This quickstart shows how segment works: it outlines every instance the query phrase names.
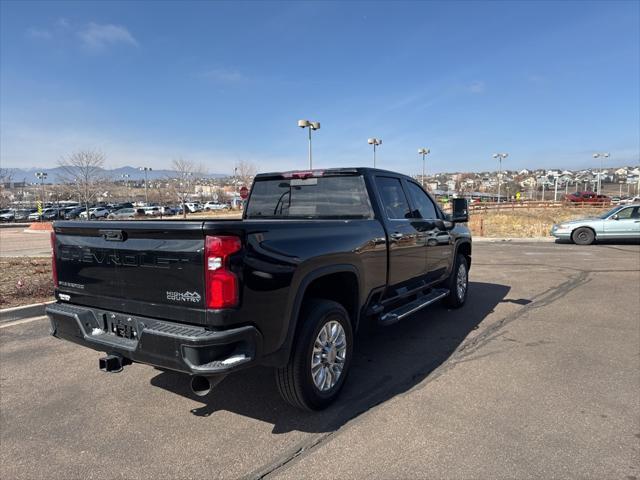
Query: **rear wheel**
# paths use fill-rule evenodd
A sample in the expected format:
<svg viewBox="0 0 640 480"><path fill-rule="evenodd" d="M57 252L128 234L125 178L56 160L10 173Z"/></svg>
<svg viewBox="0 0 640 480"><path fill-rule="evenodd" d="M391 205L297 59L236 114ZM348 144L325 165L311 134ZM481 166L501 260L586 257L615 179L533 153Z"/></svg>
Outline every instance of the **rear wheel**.
<svg viewBox="0 0 640 480"><path fill-rule="evenodd" d="M595 240L595 235L594 231L589 228L582 227L575 230L572 234L572 239L575 244L580 245L588 245L592 244Z"/></svg>
<svg viewBox="0 0 640 480"><path fill-rule="evenodd" d="M468 287L468 264L464 255L458 254L456 257L455 263L446 285L449 290L449 294L444 301L447 306L454 308L458 308L464 305L467 297Z"/></svg>
<svg viewBox="0 0 640 480"><path fill-rule="evenodd" d="M289 362L285 367L276 370L276 381L281 395L287 402L296 407L307 410L321 410L330 405L337 397L347 376L353 353L353 334L348 314L342 306L336 302L328 300L313 299L308 300L299 320L303 323L295 341Z"/></svg>

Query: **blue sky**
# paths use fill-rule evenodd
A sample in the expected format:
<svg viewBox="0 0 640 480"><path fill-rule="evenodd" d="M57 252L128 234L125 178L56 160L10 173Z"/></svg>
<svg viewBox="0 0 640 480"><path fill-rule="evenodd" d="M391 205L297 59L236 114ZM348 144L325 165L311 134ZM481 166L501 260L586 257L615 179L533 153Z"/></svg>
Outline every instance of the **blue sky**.
<svg viewBox="0 0 640 480"><path fill-rule="evenodd" d="M303 168L307 166L306 132L295 126L299 118L321 121L322 128L314 134L314 167L371 165L369 137L382 137L377 166L409 173L419 172L418 147L429 147L428 171L495 170L492 152L510 152L504 166L576 168L593 165L592 151L610 151L612 164L638 164L640 156L640 1L530 2L166 2L10 2L0 2L0 159L3 167L53 166L61 156L82 148L98 148L106 154L110 168L122 165L167 167L176 156L203 163L210 173L229 173L240 158L256 163L261 171Z"/></svg>

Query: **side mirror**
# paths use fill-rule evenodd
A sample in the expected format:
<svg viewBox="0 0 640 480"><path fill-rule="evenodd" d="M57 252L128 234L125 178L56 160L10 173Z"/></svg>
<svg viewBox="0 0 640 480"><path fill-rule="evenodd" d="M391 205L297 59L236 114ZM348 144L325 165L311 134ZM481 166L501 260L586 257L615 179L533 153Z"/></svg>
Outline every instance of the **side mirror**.
<svg viewBox="0 0 640 480"><path fill-rule="evenodd" d="M619 216L618 214L615 214L610 218L614 220L619 220Z"/></svg>
<svg viewBox="0 0 640 480"><path fill-rule="evenodd" d="M455 223L464 223L468 222L468 203L466 199L460 198L456 198L452 200L452 210L451 221Z"/></svg>

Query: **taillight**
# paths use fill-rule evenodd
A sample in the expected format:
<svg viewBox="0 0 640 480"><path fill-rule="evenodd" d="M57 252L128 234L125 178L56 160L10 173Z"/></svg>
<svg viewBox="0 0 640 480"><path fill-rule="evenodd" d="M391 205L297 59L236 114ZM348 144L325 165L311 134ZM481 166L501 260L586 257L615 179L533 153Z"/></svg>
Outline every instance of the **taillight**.
<svg viewBox="0 0 640 480"><path fill-rule="evenodd" d="M58 278L56 262L56 235L54 231L52 231L50 237L52 252L52 275L55 288L58 288L59 284L58 282Z"/></svg>
<svg viewBox="0 0 640 480"><path fill-rule="evenodd" d="M229 256L241 249L241 242L239 238L234 236L207 236L205 240L205 265L206 299L207 308L214 309L228 308L237 306L239 297L237 276L233 272L229 270Z"/></svg>

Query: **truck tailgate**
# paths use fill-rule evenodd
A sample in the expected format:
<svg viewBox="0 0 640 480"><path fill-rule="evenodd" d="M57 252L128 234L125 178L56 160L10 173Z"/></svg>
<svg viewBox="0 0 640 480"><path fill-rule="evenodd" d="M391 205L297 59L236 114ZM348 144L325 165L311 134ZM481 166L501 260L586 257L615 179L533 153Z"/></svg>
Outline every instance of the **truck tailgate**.
<svg viewBox="0 0 640 480"><path fill-rule="evenodd" d="M203 260L204 244L203 221L129 221L125 222L64 222L55 224L56 241L55 246L60 298L81 305L87 305L111 311L151 316L157 318L200 324L205 323L205 294Z"/></svg>

